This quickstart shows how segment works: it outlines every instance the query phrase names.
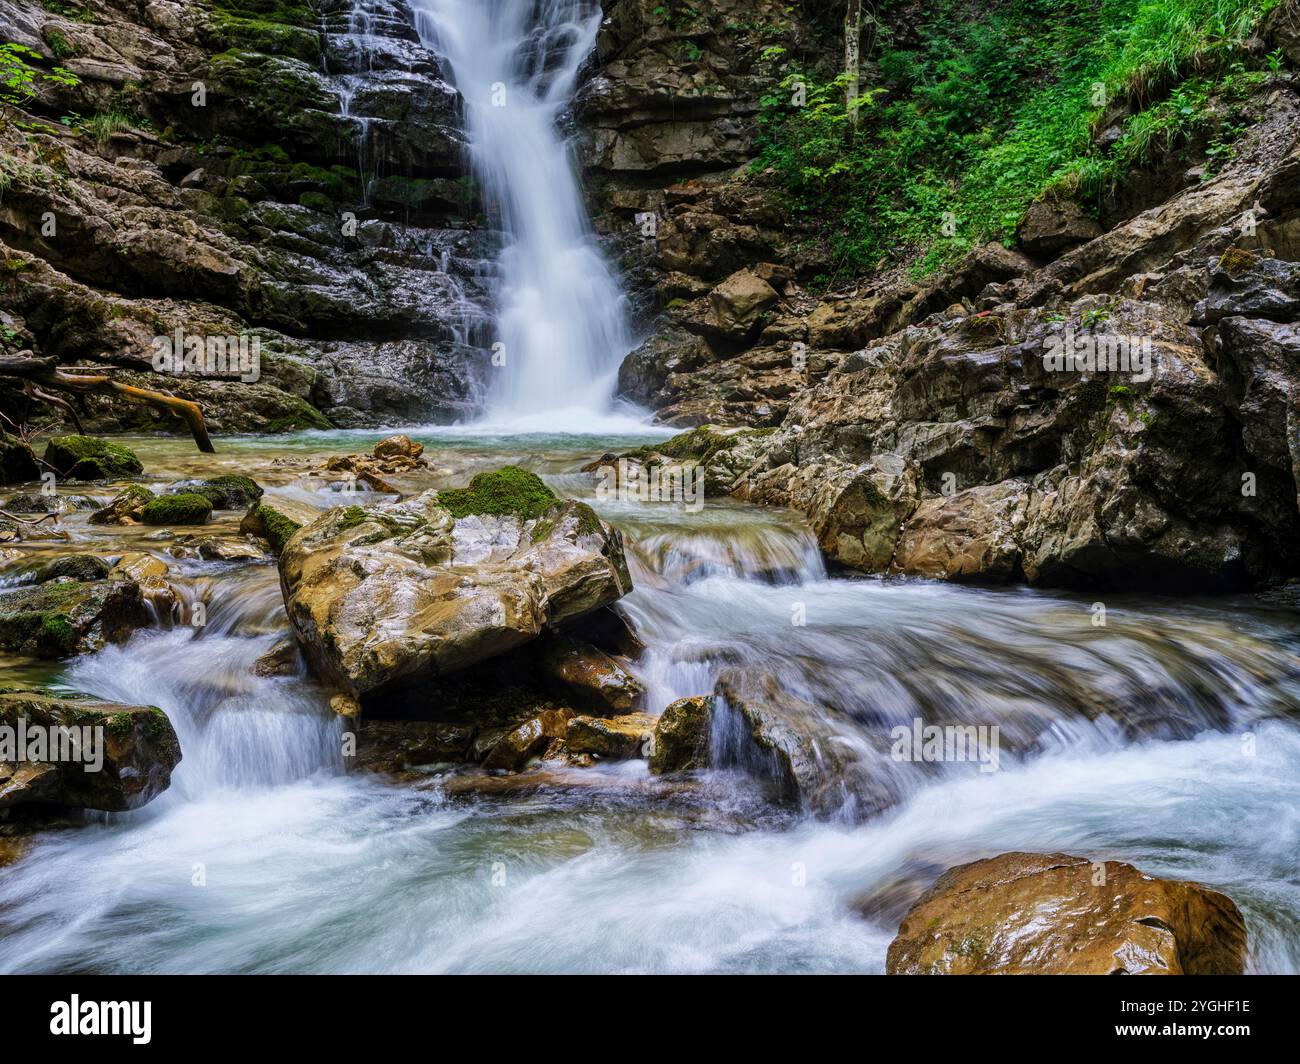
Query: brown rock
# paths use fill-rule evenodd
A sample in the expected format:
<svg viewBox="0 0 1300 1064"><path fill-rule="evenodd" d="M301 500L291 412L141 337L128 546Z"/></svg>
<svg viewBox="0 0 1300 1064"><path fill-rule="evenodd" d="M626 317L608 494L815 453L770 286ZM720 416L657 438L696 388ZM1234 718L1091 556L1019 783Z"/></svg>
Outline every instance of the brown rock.
<svg viewBox="0 0 1300 1064"><path fill-rule="evenodd" d="M1101 235L1103 230L1078 204L1071 201L1056 202L1044 200L1032 204L1022 218L1017 228L1017 237L1020 245L1029 255L1041 258L1053 257L1061 252L1085 243Z"/></svg>
<svg viewBox="0 0 1300 1064"><path fill-rule="evenodd" d="M649 758L649 770L656 775L706 768L709 760L709 737L714 700L712 696L696 696L677 700L666 707L656 724L653 748Z"/></svg>
<svg viewBox="0 0 1300 1064"><path fill-rule="evenodd" d="M609 718L585 716L576 716L567 723L566 746L571 755L591 754L610 759L625 759L641 756L655 732L656 718L644 713L632 713Z"/></svg>
<svg viewBox="0 0 1300 1064"><path fill-rule="evenodd" d="M1196 883L1154 878L1123 862L1093 862L1069 855L1014 852L952 868L910 909L888 951L886 969L889 974L1242 974L1248 933L1239 910L1229 898Z"/></svg>
<svg viewBox="0 0 1300 1064"><path fill-rule="evenodd" d="M749 334L759 322L764 313L780 299L775 289L751 270L743 269L733 273L711 291L708 297L714 324L727 335L740 338Z"/></svg>
<svg viewBox="0 0 1300 1064"><path fill-rule="evenodd" d="M483 768L490 770L503 770L516 772L522 769L529 760L545 751L552 740L565 738L568 724L573 717L572 710L561 709L545 711L502 735L489 752L483 762Z"/></svg>
<svg viewBox="0 0 1300 1064"><path fill-rule="evenodd" d="M593 645L564 635L556 634L540 641L538 660L541 673L574 699L575 703L592 712L604 715L629 713L638 708L644 695L643 685L614 659Z"/></svg>

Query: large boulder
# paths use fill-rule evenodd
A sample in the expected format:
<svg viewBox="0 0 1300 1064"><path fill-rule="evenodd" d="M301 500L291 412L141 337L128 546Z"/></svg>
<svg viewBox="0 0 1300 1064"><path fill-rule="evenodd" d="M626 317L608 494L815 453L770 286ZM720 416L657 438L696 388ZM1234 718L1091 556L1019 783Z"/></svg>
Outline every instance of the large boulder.
<svg viewBox="0 0 1300 1064"><path fill-rule="evenodd" d="M293 535L280 555L280 574L288 613L309 663L317 674L355 698L397 691L473 665L527 643L549 628L614 602L631 589L621 537L583 503L559 500L534 474L510 467L475 477L469 488L427 492L396 503L335 508Z"/></svg>
<svg viewBox="0 0 1300 1064"><path fill-rule="evenodd" d="M708 297L714 325L719 331L730 337L742 339L753 331L765 314L780 298L775 289L750 269L744 269L735 272L711 290Z"/></svg>
<svg viewBox="0 0 1300 1064"><path fill-rule="evenodd" d="M1071 201L1056 202L1044 200L1032 204L1021 218L1017 228L1018 242L1025 252L1034 257L1049 258L1101 236L1101 226L1077 204Z"/></svg>
<svg viewBox="0 0 1300 1064"><path fill-rule="evenodd" d="M24 440L0 432L0 484L17 484L37 480L40 475L40 469L30 447Z"/></svg>
<svg viewBox="0 0 1300 1064"><path fill-rule="evenodd" d="M1013 852L953 868L943 874L909 911L887 953L888 974L1242 974L1248 934L1240 911L1230 899L1197 883L1154 878L1121 861L1096 862L1068 855Z"/></svg>
<svg viewBox="0 0 1300 1064"><path fill-rule="evenodd" d="M666 707L656 723L653 746L648 759L650 771L655 774L665 774L707 768L709 763L709 742L714 700L712 696L695 696L677 700Z"/></svg>
<svg viewBox="0 0 1300 1064"><path fill-rule="evenodd" d="M115 812L139 808L167 788L182 751L167 715L157 708L70 698L57 698L29 691L0 692L0 810L24 804L61 806Z"/></svg>

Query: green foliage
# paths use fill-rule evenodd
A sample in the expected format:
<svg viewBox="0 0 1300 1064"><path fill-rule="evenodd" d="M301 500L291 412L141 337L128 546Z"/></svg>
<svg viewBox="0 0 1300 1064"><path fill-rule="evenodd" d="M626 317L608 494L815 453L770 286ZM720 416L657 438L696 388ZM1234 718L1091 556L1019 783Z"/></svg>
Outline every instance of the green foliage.
<svg viewBox="0 0 1300 1064"><path fill-rule="evenodd" d="M498 470L477 474L466 488L441 490L438 494L438 503L456 519L472 515L515 516L524 521L539 517L558 504L558 498L535 474L515 466L506 466Z"/></svg>
<svg viewBox="0 0 1300 1064"><path fill-rule="evenodd" d="M1044 195L1071 196L1093 203L1140 161L1214 122L1211 97L1248 88L1266 75L1246 70L1242 45L1277 0L1010 0L972 6L969 0L941 0L926 20L917 41L901 47L885 36L877 56L878 82L859 93L856 124L845 97L845 75L790 67L781 88L762 99L759 169L769 170L787 194L793 216L825 236L838 279L909 258L920 275L941 267L981 242L1011 239L1027 205ZM1131 103L1118 138L1104 150L1092 135L1116 99ZM1231 123L1217 135L1210 171L1230 157ZM888 24L888 4L882 4L881 22ZM802 85L803 107L794 100Z"/></svg>
<svg viewBox="0 0 1300 1064"><path fill-rule="evenodd" d="M38 81L70 87L79 84L79 78L59 65L45 71L34 65L32 61L44 62L42 55L33 49L13 42L0 43L0 103L16 108L23 106L34 97Z"/></svg>

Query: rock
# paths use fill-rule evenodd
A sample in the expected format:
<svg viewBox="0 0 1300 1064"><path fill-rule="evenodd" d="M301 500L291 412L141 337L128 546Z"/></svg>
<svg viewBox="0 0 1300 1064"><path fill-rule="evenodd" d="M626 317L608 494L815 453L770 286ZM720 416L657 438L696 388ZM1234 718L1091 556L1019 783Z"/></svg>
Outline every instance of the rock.
<svg viewBox="0 0 1300 1064"><path fill-rule="evenodd" d="M12 513L30 514L65 513L98 509L98 503L92 498L82 495L65 495L34 493L28 493L14 496L4 502L2 508Z"/></svg>
<svg viewBox="0 0 1300 1064"><path fill-rule="evenodd" d="M37 569L35 575L36 583L41 584L54 580L65 579L84 582L102 580L108 577L110 570L108 562L98 556L89 554L73 554L62 556L44 564Z"/></svg>
<svg viewBox="0 0 1300 1064"><path fill-rule="evenodd" d="M735 272L711 290L708 297L715 325L722 333L734 338L743 338L756 329L766 311L779 301L779 295L769 284L748 268Z"/></svg>
<svg viewBox="0 0 1300 1064"><path fill-rule="evenodd" d="M289 636L277 641L274 646L256 659L252 668L254 675L265 677L286 676L295 675L298 671L299 654L296 642Z"/></svg>
<svg viewBox="0 0 1300 1064"><path fill-rule="evenodd" d="M1064 251L1092 240L1102 234L1101 226L1074 201L1060 201L1040 200L1028 208L1017 226L1017 240L1028 255L1041 259L1054 257Z"/></svg>
<svg viewBox="0 0 1300 1064"><path fill-rule="evenodd" d="M642 757L651 745L657 719L644 713L631 713L612 717L575 716L568 722L565 740L566 750L572 755L590 754L613 760Z"/></svg>
<svg viewBox="0 0 1300 1064"><path fill-rule="evenodd" d="M18 484L40 479L40 468L29 445L16 437L0 432L0 484Z"/></svg>
<svg viewBox="0 0 1300 1064"><path fill-rule="evenodd" d="M320 677L357 697L395 692L474 665L532 641L544 630L612 603L631 589L620 534L606 527L586 504L558 500L537 477L511 466L496 473L476 475L469 488L426 492L396 503L335 508L295 534L279 556L288 615L311 666Z"/></svg>
<svg viewBox="0 0 1300 1064"><path fill-rule="evenodd" d="M1026 522L1025 512L1028 504L1028 486L1011 481L990 485L983 485L921 502L904 525L892 560L895 571L936 579L1008 582L1019 576L1020 547L1016 536Z"/></svg>
<svg viewBox="0 0 1300 1064"><path fill-rule="evenodd" d="M502 770L514 772L521 770L530 759L544 752L553 740L563 739L573 714L571 710L561 709L545 711L515 728L504 732L495 742L483 761L483 768L490 770Z"/></svg>
<svg viewBox="0 0 1300 1064"><path fill-rule="evenodd" d="M154 555L144 552L129 552L120 558L108 575L108 579L144 582L149 579L165 577L169 571L168 565Z"/></svg>
<svg viewBox="0 0 1300 1064"><path fill-rule="evenodd" d="M1204 299L1196 304L1193 316L1195 321L1212 324L1226 317L1265 318L1280 322L1293 321L1300 316L1300 263L1274 258L1263 258L1245 249L1228 248L1213 267L1209 288Z"/></svg>
<svg viewBox="0 0 1300 1064"><path fill-rule="evenodd" d="M605 715L630 713L639 707L645 690L639 681L610 656L594 646L568 636L556 633L538 641L538 663L542 674L556 684L562 693L589 711Z"/></svg>
<svg viewBox="0 0 1300 1064"><path fill-rule="evenodd" d="M13 749L8 749L0 736L0 809L26 804L55 805L113 812L137 809L168 788L172 772L181 759L180 747L170 721L160 709L73 698L57 698L29 691L0 691L0 724L13 739ZM81 739L78 760L54 758L49 729L95 729L73 733ZM43 751L33 746L33 733L44 735ZM97 771L88 771L99 757L103 757ZM24 732L27 742L20 746L16 740Z"/></svg>
<svg viewBox="0 0 1300 1064"><path fill-rule="evenodd" d="M63 657L84 650L96 649L105 642L123 643L137 629L150 624L151 618L144 604L139 584L129 581L100 581L88 583L73 581L54 581L44 584L0 592L0 648L45 658Z"/></svg>
<svg viewBox="0 0 1300 1064"><path fill-rule="evenodd" d="M677 700L666 707L656 723L653 745L649 758L649 770L655 774L666 774L707 768L709 761L709 739L714 701L713 696L696 696Z"/></svg>
<svg viewBox="0 0 1300 1064"><path fill-rule="evenodd" d="M1243 973L1248 931L1237 907L1229 898L1196 883L1154 878L1123 862L1094 862L1066 855L1015 852L949 869L910 910L887 953L887 974L1149 974L1238 975Z"/></svg>
<svg viewBox="0 0 1300 1064"><path fill-rule="evenodd" d="M874 769L861 750L844 737L853 731L832 707L813 705L787 692L775 677L729 669L720 676L714 694L714 714L717 721L711 731L710 760L714 766L739 768L776 786L777 798L822 818L856 819L876 814L899 800L894 778ZM876 752L884 757L884 738Z"/></svg>
<svg viewBox="0 0 1300 1064"><path fill-rule="evenodd" d="M263 489L247 476L228 474L204 481L194 486L184 488L185 494L198 494L207 499L213 509L245 509L261 498L264 493Z"/></svg>
<svg viewBox="0 0 1300 1064"><path fill-rule="evenodd" d="M363 719L359 735L357 760L359 768L396 774L411 768L435 764L460 762L465 760L476 731L472 725L438 722L406 721L385 721Z"/></svg>
<svg viewBox="0 0 1300 1064"><path fill-rule="evenodd" d="M224 561L261 560L267 556L264 547L259 545L260 541L252 537L246 537L243 541L216 537L204 537L193 546L203 560Z"/></svg>
<svg viewBox="0 0 1300 1064"><path fill-rule="evenodd" d="M267 540L275 556L279 557L285 546L297 531L302 527L300 523L287 516L279 510L267 504L254 503L241 521L240 531Z"/></svg>
<svg viewBox="0 0 1300 1064"><path fill-rule="evenodd" d="M203 495L190 492L157 497L144 504L140 511L140 518L143 523L153 525L199 525L207 523L212 513L212 503Z"/></svg>
<svg viewBox="0 0 1300 1064"><path fill-rule="evenodd" d="M425 450L422 444L412 441L408 436L399 434L387 437L379 441L372 450L375 458L384 459L404 458L412 460L419 459Z"/></svg>
<svg viewBox="0 0 1300 1064"><path fill-rule="evenodd" d="M89 518L90 522L96 524L128 524L140 521L142 508L155 498L153 493L142 485L129 485L106 506L92 513Z"/></svg>
<svg viewBox="0 0 1300 1064"><path fill-rule="evenodd" d="M47 445L43 460L62 478L77 480L119 479L143 473L143 467L137 456L126 447L95 437L72 435L52 438Z"/></svg>

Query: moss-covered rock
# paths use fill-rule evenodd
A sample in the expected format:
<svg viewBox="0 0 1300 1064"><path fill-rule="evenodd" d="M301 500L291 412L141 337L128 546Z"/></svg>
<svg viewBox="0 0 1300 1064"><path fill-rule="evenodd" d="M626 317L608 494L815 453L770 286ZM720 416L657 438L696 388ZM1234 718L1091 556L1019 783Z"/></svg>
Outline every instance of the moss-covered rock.
<svg viewBox="0 0 1300 1064"><path fill-rule="evenodd" d="M0 806L54 805L114 812L139 808L168 787L171 773L181 758L179 743L169 718L157 707L98 702L89 699L56 697L30 691L0 691L0 725L28 738L21 757L0 758ZM57 729L70 729L57 734L78 739L64 751L50 750L48 736ZM56 756L71 750L77 757Z"/></svg>
<svg viewBox="0 0 1300 1064"><path fill-rule="evenodd" d="M133 631L150 623L150 616L144 603L139 585L131 581L95 581L54 580L34 586L24 587L0 593L0 649L46 658L58 658L83 650L96 648L106 642L123 642Z"/></svg>
<svg viewBox="0 0 1300 1064"><path fill-rule="evenodd" d="M531 520L541 516L559 503L559 499L536 474L513 465L498 470L477 474L466 488L442 490L438 492L438 503L456 519L472 515L495 516L514 516L522 520Z"/></svg>
<svg viewBox="0 0 1300 1064"><path fill-rule="evenodd" d="M299 529L301 525L267 504L255 503L250 508L241 522L240 528L241 532L261 537L270 543L273 553L278 557L289 540Z"/></svg>
<svg viewBox="0 0 1300 1064"><path fill-rule="evenodd" d="M144 524L159 525L199 525L207 523L213 508L212 503L203 495L192 492L184 492L155 498L143 506L139 514Z"/></svg>
<svg viewBox="0 0 1300 1064"><path fill-rule="evenodd" d="M62 478L77 480L113 479L137 475L143 472L143 465L135 454L124 446L96 437L72 435L52 438L47 445L43 460Z"/></svg>
<svg viewBox="0 0 1300 1064"><path fill-rule="evenodd" d="M711 696L696 696L678 700L670 704L661 715L656 726L653 748L648 759L651 773L660 774L707 768L709 759L709 739L714 700Z"/></svg>
<svg viewBox="0 0 1300 1064"><path fill-rule="evenodd" d="M264 491L253 479L243 475L227 474L205 481L198 485L186 489L187 492L201 495L211 503L213 509L245 509L263 496Z"/></svg>

